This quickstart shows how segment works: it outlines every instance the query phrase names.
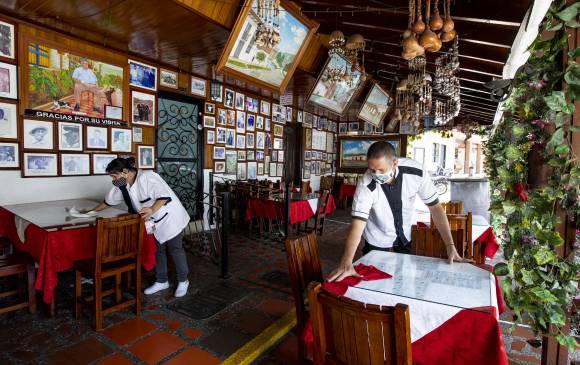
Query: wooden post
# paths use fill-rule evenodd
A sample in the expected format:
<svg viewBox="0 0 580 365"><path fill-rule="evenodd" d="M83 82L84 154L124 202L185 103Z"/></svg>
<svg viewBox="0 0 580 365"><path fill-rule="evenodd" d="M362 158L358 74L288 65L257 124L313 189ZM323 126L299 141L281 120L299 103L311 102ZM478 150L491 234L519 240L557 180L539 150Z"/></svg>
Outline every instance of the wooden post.
<svg viewBox="0 0 580 365"><path fill-rule="evenodd" d="M471 141L468 137L463 144L465 144L464 163L464 172L465 174L469 174L470 161L471 157Z"/></svg>

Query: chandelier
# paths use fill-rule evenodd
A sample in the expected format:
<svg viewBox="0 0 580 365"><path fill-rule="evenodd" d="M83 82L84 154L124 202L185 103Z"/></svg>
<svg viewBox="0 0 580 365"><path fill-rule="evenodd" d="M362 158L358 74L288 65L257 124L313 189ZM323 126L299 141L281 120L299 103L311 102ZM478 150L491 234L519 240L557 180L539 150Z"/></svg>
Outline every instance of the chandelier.
<svg viewBox="0 0 580 365"><path fill-rule="evenodd" d="M278 46L281 40L280 33L279 17L280 9L280 0L257 0L257 5L256 14L259 19L255 36L255 41L257 48L269 54Z"/></svg>
<svg viewBox="0 0 580 365"><path fill-rule="evenodd" d="M346 83L348 87L354 86L355 80L353 73L358 68L364 70L364 66L361 68L358 61L358 55L360 51L364 50L365 42L364 37L359 34L352 35L346 40L343 33L339 30L335 30L330 34L329 43L329 57L335 59L334 63L329 66L323 80L332 83L338 83L342 82ZM350 62L351 67L348 66Z"/></svg>

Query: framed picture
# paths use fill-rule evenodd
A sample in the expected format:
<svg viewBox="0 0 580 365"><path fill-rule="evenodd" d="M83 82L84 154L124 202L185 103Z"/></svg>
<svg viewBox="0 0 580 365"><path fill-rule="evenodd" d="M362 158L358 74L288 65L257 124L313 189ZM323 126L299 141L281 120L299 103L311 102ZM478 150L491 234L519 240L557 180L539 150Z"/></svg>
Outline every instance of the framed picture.
<svg viewBox="0 0 580 365"><path fill-rule="evenodd" d="M264 117L260 115L257 115L256 118L256 129L263 130L264 128Z"/></svg>
<svg viewBox="0 0 580 365"><path fill-rule="evenodd" d="M215 116L205 115L203 117L203 126L206 128L215 128Z"/></svg>
<svg viewBox="0 0 580 365"><path fill-rule="evenodd" d="M10 143L0 142L0 169L16 169L20 167L19 160L20 155L19 152L19 143Z"/></svg>
<svg viewBox="0 0 580 365"><path fill-rule="evenodd" d="M245 112L239 111L237 111L236 114L236 131L239 133L245 133L246 127L246 116Z"/></svg>
<svg viewBox="0 0 580 365"><path fill-rule="evenodd" d="M18 99L17 80L17 67L18 66L3 62L0 62L0 97L4 98L13 99Z"/></svg>
<svg viewBox="0 0 580 365"><path fill-rule="evenodd" d="M199 96L205 98L207 94L206 84L206 80L204 79L193 76L191 76L190 81L191 79L190 86L190 92L192 95Z"/></svg>
<svg viewBox="0 0 580 365"><path fill-rule="evenodd" d="M0 57L11 59L15 59L15 28L13 24L2 21L0 21Z"/></svg>
<svg viewBox="0 0 580 365"><path fill-rule="evenodd" d="M258 132L260 131L256 132L256 144L255 148L257 149L261 149L261 150L265 149L265 133L263 132Z"/></svg>
<svg viewBox="0 0 580 365"><path fill-rule="evenodd" d="M131 129L111 128L111 152L132 152L132 133Z"/></svg>
<svg viewBox="0 0 580 365"><path fill-rule="evenodd" d="M282 150L278 151L278 162L284 162L284 152L285 151Z"/></svg>
<svg viewBox="0 0 580 365"><path fill-rule="evenodd" d="M93 149L108 150L108 128L103 127L86 126L86 142L85 144L87 149Z"/></svg>
<svg viewBox="0 0 580 365"><path fill-rule="evenodd" d="M0 102L0 139L18 139L18 128L17 109L17 105L13 103ZM1 28L1 22L0 23L0 30ZM1 40L1 33L0 38Z"/></svg>
<svg viewBox="0 0 580 365"><path fill-rule="evenodd" d="M225 158L225 147L214 146L213 155L213 159L216 160L224 160Z"/></svg>
<svg viewBox="0 0 580 365"><path fill-rule="evenodd" d="M282 94L286 87L315 32L318 28L318 24L302 15L298 6L286 0L280 0L280 16L259 8L259 0L246 0L235 24L217 65L217 70L235 77ZM279 41L265 51L263 44L268 44L268 39L262 39L257 31L258 24L263 24L265 32L277 34Z"/></svg>
<svg viewBox="0 0 580 365"><path fill-rule="evenodd" d="M226 162L224 161L215 161L214 164L214 173L225 173L226 169Z"/></svg>
<svg viewBox="0 0 580 365"><path fill-rule="evenodd" d="M247 162L247 178L250 179L257 179L257 174L258 176L257 169L257 162L253 161L251 162Z"/></svg>
<svg viewBox="0 0 580 365"><path fill-rule="evenodd" d="M359 129L359 123L357 122L352 122L348 123L348 131L351 132L358 131Z"/></svg>
<svg viewBox="0 0 580 365"><path fill-rule="evenodd" d="M53 123L41 121L24 119L23 122L23 149L54 150L54 136Z"/></svg>
<svg viewBox="0 0 580 365"><path fill-rule="evenodd" d="M93 174L106 174L106 168L111 161L117 158L117 155L113 154L93 154L92 157Z"/></svg>
<svg viewBox="0 0 580 365"><path fill-rule="evenodd" d="M291 122L292 120L292 108L290 107L286 107L286 119L285 117L286 122Z"/></svg>
<svg viewBox="0 0 580 365"><path fill-rule="evenodd" d="M270 102L264 101L266 100L261 100L260 107L260 113L263 115L268 116L272 115L270 113Z"/></svg>
<svg viewBox="0 0 580 365"><path fill-rule="evenodd" d="M238 162L237 164L237 168L236 179L239 180L244 181L242 180L247 180L247 166L246 162Z"/></svg>
<svg viewBox="0 0 580 365"><path fill-rule="evenodd" d="M226 125L229 126L235 127L236 125L236 112L235 110L227 109L226 112Z"/></svg>
<svg viewBox="0 0 580 365"><path fill-rule="evenodd" d="M362 85L362 77L363 73L357 68L353 69L353 65L343 55L335 54L329 57L312 90L307 100L311 103L326 109L341 116L347 111L350 104L353 100ZM351 70L351 76L352 86L349 86L345 80L335 83L332 82L329 74L329 70L344 67Z"/></svg>
<svg viewBox="0 0 580 365"><path fill-rule="evenodd" d="M273 149L280 150L284 149L283 148L283 140L280 138L274 138L273 145Z"/></svg>
<svg viewBox="0 0 580 365"><path fill-rule="evenodd" d="M66 151L83 151L83 125L75 123L59 122L58 125L58 132L59 150Z"/></svg>
<svg viewBox="0 0 580 365"><path fill-rule="evenodd" d="M61 176L86 175L90 175L90 156L87 154L61 154Z"/></svg>
<svg viewBox="0 0 580 365"><path fill-rule="evenodd" d="M246 142L245 144L246 138L245 134L237 134L236 147L236 148L241 149L245 149L246 147Z"/></svg>
<svg viewBox="0 0 580 365"><path fill-rule="evenodd" d="M222 108L218 108L218 113L217 124L220 125L225 126L227 121L227 110Z"/></svg>
<svg viewBox="0 0 580 365"><path fill-rule="evenodd" d="M129 85L131 86L138 87L154 91L158 90L157 89L157 68L134 60L128 60L129 66Z"/></svg>
<svg viewBox="0 0 580 365"><path fill-rule="evenodd" d="M255 134L253 133L247 133L246 136L246 148L250 149L254 149L255 147Z"/></svg>
<svg viewBox="0 0 580 365"><path fill-rule="evenodd" d="M229 175L235 175L237 170L237 159L238 155L236 151L234 150L226 150L226 160L225 173Z"/></svg>
<svg viewBox="0 0 580 365"><path fill-rule="evenodd" d="M271 157L271 161L276 162L278 161L278 151L272 151Z"/></svg>
<svg viewBox="0 0 580 365"><path fill-rule="evenodd" d="M304 126L308 127L312 127L313 125L313 116L312 114L308 112L304 112L303 115L303 122Z"/></svg>
<svg viewBox="0 0 580 365"><path fill-rule="evenodd" d="M339 137L338 146L338 171L341 172L363 173L368 169L366 156L368 148L376 141L387 141L392 144L396 151L398 156L404 156L406 153L406 138L402 138L398 135L392 135L388 136L375 136L371 137L365 136L349 136Z"/></svg>
<svg viewBox="0 0 580 365"><path fill-rule="evenodd" d="M151 169L155 168L155 146L148 146L138 145L137 150L138 154L137 165L139 169Z"/></svg>
<svg viewBox="0 0 580 365"><path fill-rule="evenodd" d="M339 128L338 133L341 134L346 134L348 131L348 127L349 127L348 123L339 123Z"/></svg>
<svg viewBox="0 0 580 365"><path fill-rule="evenodd" d="M265 118L264 130L267 132L270 132L271 130L271 119L269 118Z"/></svg>
<svg viewBox="0 0 580 365"><path fill-rule="evenodd" d="M217 127L216 130L217 136L216 134L215 143L222 144L226 144L226 133L227 129L222 127ZM209 129L208 132L210 132Z"/></svg>
<svg viewBox="0 0 580 365"><path fill-rule="evenodd" d="M358 118L370 124L375 127L379 126L390 110L393 105L393 99L387 91L380 87L377 83L373 83L370 91L367 95L359 112Z"/></svg>
<svg viewBox="0 0 580 365"><path fill-rule="evenodd" d="M272 120L275 122L279 123L283 123L282 116L282 106L276 103L273 103L272 106Z"/></svg>
<svg viewBox="0 0 580 365"><path fill-rule="evenodd" d="M283 131L284 129L283 125L275 124L274 125L274 129L273 133L275 137L283 137Z"/></svg>
<svg viewBox="0 0 580 365"><path fill-rule="evenodd" d="M310 179L311 175L310 170L311 166L311 162L307 161L308 162L304 162L303 171L303 179Z"/></svg>
<svg viewBox="0 0 580 365"><path fill-rule="evenodd" d="M120 106L109 105L105 105L105 118L111 119L122 120L123 118L123 108Z"/></svg>
<svg viewBox="0 0 580 365"><path fill-rule="evenodd" d="M269 176L273 176L273 177L277 176L277 164L275 162L271 162L267 165L269 165Z"/></svg>
<svg viewBox="0 0 580 365"><path fill-rule="evenodd" d="M138 127L133 127L132 129L133 143L140 143L142 142L143 132L142 128Z"/></svg>
<svg viewBox="0 0 580 365"><path fill-rule="evenodd" d="M264 159L265 155L263 151L256 151L255 153L256 157L255 155L257 161L264 161Z"/></svg>
<svg viewBox="0 0 580 365"><path fill-rule="evenodd" d="M264 163L262 162L258 162L257 165L257 175L262 176L264 175Z"/></svg>
<svg viewBox="0 0 580 365"><path fill-rule="evenodd" d="M236 131L233 129L226 129L226 147L233 148L235 148L236 140Z"/></svg>
<svg viewBox="0 0 580 365"><path fill-rule="evenodd" d="M418 134L418 126L416 126L414 121L412 120L401 120L400 123L399 130L399 134L404 135L414 135ZM390 126L389 124L388 128L388 130Z"/></svg>
<svg viewBox="0 0 580 365"><path fill-rule="evenodd" d="M159 82L159 86L174 89L178 89L178 72L172 71L166 69L160 68Z"/></svg>
<svg viewBox="0 0 580 365"><path fill-rule="evenodd" d="M253 160L255 160L255 151L253 150L247 150L246 153L246 158L248 161Z"/></svg>
<svg viewBox="0 0 580 365"><path fill-rule="evenodd" d="M312 149L312 129L310 128L306 128L305 130L304 128L305 144L305 148L308 149Z"/></svg>
<svg viewBox="0 0 580 365"><path fill-rule="evenodd" d="M245 161L246 159L246 155L247 155L245 150L238 150L237 153L237 160L240 161Z"/></svg>
<svg viewBox="0 0 580 365"><path fill-rule="evenodd" d="M246 99L246 111L252 113L257 113L258 111L258 99L253 98L249 96L247 96Z"/></svg>
<svg viewBox="0 0 580 365"><path fill-rule="evenodd" d="M215 135L215 130L206 130L206 143L209 144L215 144L216 140ZM225 133L224 131L224 135L225 137Z"/></svg>
<svg viewBox="0 0 580 365"><path fill-rule="evenodd" d="M235 93L233 90L225 88L224 99L224 106L228 108L234 108L235 97Z"/></svg>
<svg viewBox="0 0 580 365"><path fill-rule="evenodd" d="M235 109L242 111L246 110L245 109L245 105L244 101L245 99L245 95L241 93L236 92L235 95Z"/></svg>
<svg viewBox="0 0 580 365"><path fill-rule="evenodd" d="M277 166L277 172L276 176L281 177L283 177L284 164L280 163L278 163Z"/></svg>
<svg viewBox="0 0 580 365"><path fill-rule="evenodd" d="M255 131L255 117L257 117L253 114L247 114L247 118L246 129L248 131Z"/></svg>
<svg viewBox="0 0 580 365"><path fill-rule="evenodd" d="M326 151L327 153L331 153L333 152L334 142L334 135L331 133L327 133L326 136Z"/></svg>
<svg viewBox="0 0 580 365"><path fill-rule="evenodd" d="M57 154L47 153L24 153L23 156L24 164L23 175L26 177L32 177L41 176L45 177L50 176L58 176Z"/></svg>
<svg viewBox="0 0 580 365"><path fill-rule="evenodd" d="M132 114L132 123L135 124L144 125L154 127L156 119L155 117L156 105L156 94L151 94L145 93L133 90L131 94Z"/></svg>
<svg viewBox="0 0 580 365"><path fill-rule="evenodd" d="M207 114L215 114L215 104L213 103L205 102L204 112Z"/></svg>
<svg viewBox="0 0 580 365"><path fill-rule="evenodd" d="M302 123L303 121L303 111L298 110L297 113L297 123Z"/></svg>
<svg viewBox="0 0 580 365"><path fill-rule="evenodd" d="M264 163L264 173L267 177L269 175L270 167L270 156L265 156Z"/></svg>
<svg viewBox="0 0 580 365"><path fill-rule="evenodd" d="M211 80L210 83L210 100L220 103L223 101L223 86L221 82L216 80Z"/></svg>
<svg viewBox="0 0 580 365"><path fill-rule="evenodd" d="M372 134L374 130L374 126L372 124L365 122L364 125L364 134L368 135Z"/></svg>

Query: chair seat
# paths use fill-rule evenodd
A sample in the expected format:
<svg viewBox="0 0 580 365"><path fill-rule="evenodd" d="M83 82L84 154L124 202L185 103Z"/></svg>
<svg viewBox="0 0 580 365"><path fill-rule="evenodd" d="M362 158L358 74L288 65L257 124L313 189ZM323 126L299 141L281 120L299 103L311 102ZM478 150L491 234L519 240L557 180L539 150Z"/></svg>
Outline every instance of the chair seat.
<svg viewBox="0 0 580 365"><path fill-rule="evenodd" d="M28 266L34 264L34 260L29 255L25 253L18 252L10 255L5 259L0 260L0 276L7 275L11 275L4 272L25 272Z"/></svg>
<svg viewBox="0 0 580 365"><path fill-rule="evenodd" d="M119 272L123 272L133 270L136 266L135 262L129 259L113 262L107 263L102 265L101 273L103 277ZM85 276L93 276L95 271L95 262L94 257L90 259L82 260L75 261L73 266L74 270L81 272Z"/></svg>

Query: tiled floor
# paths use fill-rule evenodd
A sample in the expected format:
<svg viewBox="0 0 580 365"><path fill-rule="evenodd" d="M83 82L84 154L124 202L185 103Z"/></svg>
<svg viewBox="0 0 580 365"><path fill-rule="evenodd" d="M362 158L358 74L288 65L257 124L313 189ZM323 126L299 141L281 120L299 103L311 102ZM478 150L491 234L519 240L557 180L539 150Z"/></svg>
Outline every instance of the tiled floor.
<svg viewBox="0 0 580 365"><path fill-rule="evenodd" d="M97 333L92 330L88 316L76 322L72 315L72 291L70 274L60 275L59 311L56 317L50 318L39 314L30 316L26 311L0 316L0 364L158 364L180 364L213 365L219 363L289 311L293 306L289 288L275 283L268 285L260 278L266 273L276 271L287 272L286 258L280 242L250 239L243 235L233 233L230 238L231 278L226 281L234 285L244 286L249 290L249 294L219 313L205 320L195 320L169 309L168 305L174 301L171 290L145 298L142 316L136 319L129 310L107 316L104 322L105 331ZM325 235L319 240L320 252L324 271L328 272L333 269L342 252L342 247L348 228L348 212L339 209L327 224ZM206 287L224 281L219 278L219 267L200 257L189 255L190 275L190 296ZM505 334L504 338L512 364L539 364L539 352L524 341L532 335L519 327L512 335ZM296 364L296 335L290 332L254 363L258 364ZM145 285L153 278L146 275Z"/></svg>

